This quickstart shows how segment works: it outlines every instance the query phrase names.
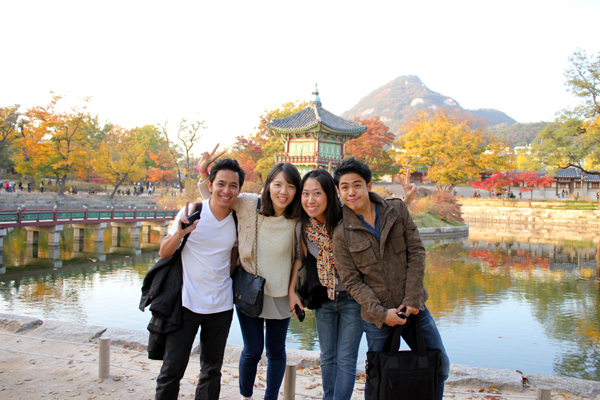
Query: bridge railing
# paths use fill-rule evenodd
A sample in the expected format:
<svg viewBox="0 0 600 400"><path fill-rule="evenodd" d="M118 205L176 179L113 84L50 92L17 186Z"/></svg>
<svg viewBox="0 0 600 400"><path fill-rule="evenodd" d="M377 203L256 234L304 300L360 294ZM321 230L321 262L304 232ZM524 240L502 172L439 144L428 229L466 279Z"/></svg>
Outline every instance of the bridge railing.
<svg viewBox="0 0 600 400"><path fill-rule="evenodd" d="M77 223L82 224L91 223L114 222L160 221L172 220L176 216L177 210L160 209L149 209L145 210L129 209L84 209L44 210L32 210L18 209L15 211L0 211L0 229L33 226L39 226L60 225Z"/></svg>

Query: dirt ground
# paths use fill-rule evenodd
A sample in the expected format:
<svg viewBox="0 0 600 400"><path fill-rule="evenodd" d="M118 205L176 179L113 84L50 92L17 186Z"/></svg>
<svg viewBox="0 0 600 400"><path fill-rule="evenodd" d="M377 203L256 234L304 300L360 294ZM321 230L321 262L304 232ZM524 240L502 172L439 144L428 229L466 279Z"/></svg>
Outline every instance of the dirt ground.
<svg viewBox="0 0 600 400"><path fill-rule="evenodd" d="M161 366L161 361L149 360L143 350L132 348L111 348L111 359L110 376L106 379L99 379L98 355L99 351L98 344L72 344L13 334L0 330L0 399L21 400L48 399L153 399L157 374ZM524 398L536 399L535 390L515 391L500 391L487 387L463 386L459 387L447 385L444 397L457 400L470 399L486 399L490 400ZM295 392L296 398L306 400L322 397L320 370L315 367L298 369ZM239 400L237 361L226 359L223 367L221 399ZM181 383L180 398L194 398L195 388L199 370L198 357L193 357L188 366L185 377ZM266 375L266 366L260 366L256 381L254 399L263 399ZM355 386L353 400L362 400L364 384L358 380ZM582 398L569 394L553 394L551 398L569 400Z"/></svg>

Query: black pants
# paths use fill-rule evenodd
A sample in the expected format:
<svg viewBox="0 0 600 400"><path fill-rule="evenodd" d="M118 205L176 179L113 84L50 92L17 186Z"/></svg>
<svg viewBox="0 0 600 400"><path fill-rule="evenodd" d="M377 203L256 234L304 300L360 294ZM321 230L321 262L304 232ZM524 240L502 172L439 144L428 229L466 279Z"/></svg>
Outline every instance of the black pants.
<svg viewBox="0 0 600 400"><path fill-rule="evenodd" d="M212 314L197 314L183 307L182 326L178 329L168 334L165 346L165 351L163 364L157 379L156 400L174 400L178 398L180 382L184 375L189 359L195 337L200 326L200 364L201 372L195 395L195 400L218 400L220 392L221 369L228 335L232 320L233 310Z"/></svg>

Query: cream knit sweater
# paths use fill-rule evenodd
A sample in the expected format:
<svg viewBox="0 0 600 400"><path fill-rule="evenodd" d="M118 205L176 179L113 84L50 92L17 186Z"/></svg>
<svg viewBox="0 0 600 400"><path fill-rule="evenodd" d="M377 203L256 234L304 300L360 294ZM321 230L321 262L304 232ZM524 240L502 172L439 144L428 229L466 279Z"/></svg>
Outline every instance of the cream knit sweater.
<svg viewBox="0 0 600 400"><path fill-rule="evenodd" d="M257 213L258 195L251 193L241 193L231 207L236 213L238 221L238 232L239 254L240 260L244 269L250 273L255 273L254 268L252 263L256 233L256 223L259 230L265 218L264 215L259 214L257 219ZM295 225L299 219L290 219L290 230L292 233L292 241L290 244L290 256L289 269L285 266L280 266L279 270L281 274L276 274L260 275L274 284L265 284L265 294L272 297L280 297L288 294L289 280L294 259L295 239ZM198 188L203 199L207 199L211 197L207 181L198 181ZM261 262L265 259L261 253ZM259 272L263 269L259 264Z"/></svg>

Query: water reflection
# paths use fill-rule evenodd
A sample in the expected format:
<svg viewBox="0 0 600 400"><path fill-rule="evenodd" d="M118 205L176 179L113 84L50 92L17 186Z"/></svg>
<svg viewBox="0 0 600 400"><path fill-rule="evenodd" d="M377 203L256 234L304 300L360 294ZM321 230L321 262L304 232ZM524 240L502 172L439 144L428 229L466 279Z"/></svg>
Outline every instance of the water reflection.
<svg viewBox="0 0 600 400"><path fill-rule="evenodd" d="M598 276L598 250L594 241L529 243L473 230L468 240L455 243L432 243L428 245L426 285L430 294L428 305L438 324L453 363L494 368L518 369L525 372L571 376L600 381L599 357L600 343L600 282ZM18 265L26 257L25 234L19 230L11 231L4 242L6 274L0 276L0 308L3 312L106 326L117 326L144 330L151 315L137 311L142 279L158 257L154 252L136 257L110 254L111 241L108 236L103 242L107 261L73 257L72 229L65 228L61 237L60 257L64 264L62 268L40 267ZM314 316L309 312L303 324L292 318L287 347L318 351L318 340ZM233 322L229 342L242 344L237 321ZM93 248L93 237L86 235L83 252ZM364 357L366 346L363 339L360 355ZM43 233L40 237L40 252L44 249Z"/></svg>

